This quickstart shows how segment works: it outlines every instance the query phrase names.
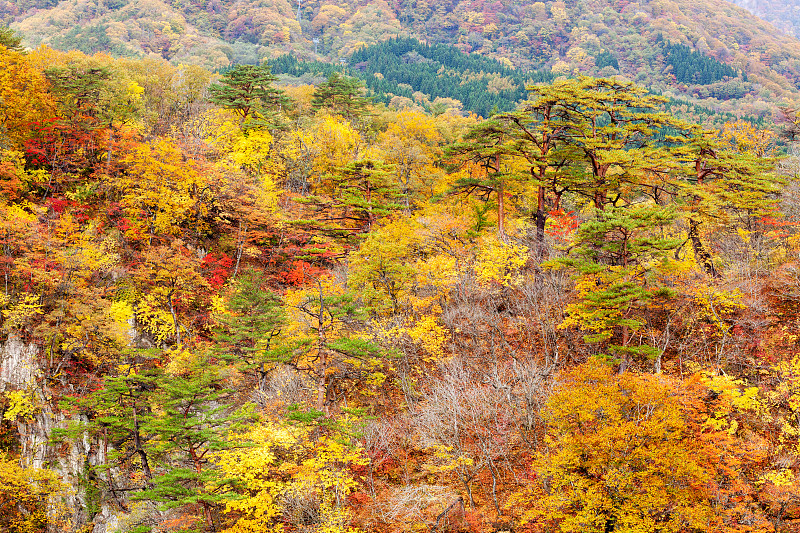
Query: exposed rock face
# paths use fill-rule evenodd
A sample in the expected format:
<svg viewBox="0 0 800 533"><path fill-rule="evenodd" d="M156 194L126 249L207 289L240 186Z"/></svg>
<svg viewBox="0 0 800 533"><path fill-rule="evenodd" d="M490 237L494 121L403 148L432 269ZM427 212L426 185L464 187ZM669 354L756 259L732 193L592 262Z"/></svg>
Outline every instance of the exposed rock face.
<svg viewBox="0 0 800 533"><path fill-rule="evenodd" d="M66 506L72 513L71 521L73 530L77 530L92 519L94 514L101 509L95 507L99 502L89 501L93 492L86 489L93 484L91 467L104 462L103 449L87 438L70 440L68 445L50 441L54 429L67 427L71 420L67 419L60 413L54 411L50 405L44 403L32 421L17 423L20 441L20 449L23 462L32 467L41 468L47 467L56 472L73 490L67 497Z"/></svg>
<svg viewBox="0 0 800 533"><path fill-rule="evenodd" d="M24 343L18 336L11 334L4 342L0 342L0 393L10 390L26 390L34 392L39 408L32 420L17 421L22 461L24 466L40 468L47 467L59 474L63 481L72 487L72 492L68 495L66 504L73 513L71 522L73 531L78 530L93 519L95 514L110 516L109 510L100 508L91 500L96 491L86 490L92 483L92 466L104 464L106 451L102 445L92 441L86 436L82 439L70 439L69 445L51 441L54 429L67 427L71 421L55 410L48 400L48 391L41 385L41 372L37 364L37 345Z"/></svg>
<svg viewBox="0 0 800 533"><path fill-rule="evenodd" d="M38 352L36 345L24 343L17 335L11 334L4 343L0 343L0 393L10 389L24 389L33 384L37 368L35 356Z"/></svg>

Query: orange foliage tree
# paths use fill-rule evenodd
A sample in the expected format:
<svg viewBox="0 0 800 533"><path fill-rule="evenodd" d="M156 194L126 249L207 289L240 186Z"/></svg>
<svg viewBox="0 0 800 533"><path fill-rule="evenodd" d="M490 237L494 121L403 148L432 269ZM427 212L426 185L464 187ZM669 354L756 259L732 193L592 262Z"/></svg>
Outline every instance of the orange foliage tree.
<svg viewBox="0 0 800 533"><path fill-rule="evenodd" d="M725 408L721 392L705 385L697 376L683 382L658 375L648 375L631 372L617 375L607 366L593 360L563 375L561 384L548 401L545 413L547 425L544 449L535 458L532 469L532 483L511 501L522 508L523 521L531 531L592 532L625 531L706 532L771 531L772 527L757 511L752 497L753 489L742 473L755 458L718 422L715 414L718 408Z"/></svg>

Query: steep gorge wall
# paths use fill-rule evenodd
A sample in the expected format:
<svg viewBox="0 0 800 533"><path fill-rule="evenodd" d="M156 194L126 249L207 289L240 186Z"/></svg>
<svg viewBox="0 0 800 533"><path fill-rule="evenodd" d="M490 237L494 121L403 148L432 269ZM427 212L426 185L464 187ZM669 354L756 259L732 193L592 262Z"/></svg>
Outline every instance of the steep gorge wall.
<svg viewBox="0 0 800 533"><path fill-rule="evenodd" d="M0 343L0 394L17 389L31 392L38 407L32 418L16 420L22 466L40 468L46 467L56 472L71 489L65 502L71 515L71 529L76 532L91 522L95 525L92 533L103 533L114 530L115 517L113 511L100 503L96 490L86 490L93 486L93 467L105 463L106 450L103 444L92 440L85 436L81 439L70 439L69 443L53 442L51 438L56 428L66 428L72 420L68 419L53 406L50 392L42 379L42 374L37 362L38 350L37 345L24 343L18 336L12 334Z"/></svg>

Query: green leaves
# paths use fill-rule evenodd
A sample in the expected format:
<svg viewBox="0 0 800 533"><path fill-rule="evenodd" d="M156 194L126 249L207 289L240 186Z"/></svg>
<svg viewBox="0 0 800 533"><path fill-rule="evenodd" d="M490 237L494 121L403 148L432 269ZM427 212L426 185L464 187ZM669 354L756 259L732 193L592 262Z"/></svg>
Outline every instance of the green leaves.
<svg viewBox="0 0 800 533"><path fill-rule="evenodd" d="M21 43L22 37L9 27L5 26L0 26L0 44L10 50L15 51L21 51L22 49Z"/></svg>
<svg viewBox="0 0 800 533"><path fill-rule="evenodd" d="M664 285L661 276L670 269L666 254L681 244L682 239L668 236L663 230L676 218L674 210L646 204L622 208L609 208L604 211L597 210L594 217L582 224L575 233L575 243L568 256L551 264L570 266L577 272L576 288L578 299L567 307L568 316L560 327L576 326L589 333L584 337L585 342L594 343L615 340L608 348L626 364L636 354L651 358L658 355L658 350L641 341L634 342L633 334L647 324L647 304L655 299L668 299L674 293Z"/></svg>
<svg viewBox="0 0 800 533"><path fill-rule="evenodd" d="M223 306L214 316L216 324L214 328L216 350L222 358L232 362L245 371L267 372L265 368L285 359L289 356L281 348L278 338L286 321L286 314L281 299L273 293L261 287L261 279L255 271L245 270L232 285L232 290Z"/></svg>
<svg viewBox="0 0 800 533"><path fill-rule="evenodd" d="M277 113L289 107L290 101L283 91L271 85L278 79L271 73L269 66L237 65L224 74L219 84L214 84L209 87L209 101L216 104L234 111L242 120L244 126L249 128L262 126L273 127L281 125Z"/></svg>
<svg viewBox="0 0 800 533"><path fill-rule="evenodd" d="M212 510L215 505L230 498L231 494L218 494L214 487L220 481L218 471L210 464L211 454L237 445L227 436L242 423L256 420L251 410L246 408L235 409L227 403L233 391L226 389L218 368L211 365L209 360L201 358L188 371L179 375L163 374L157 383L158 387L151 397L153 414L142 427L142 432L150 436L149 454L158 460L160 472L153 477L149 488L134 495L134 499L146 499L162 504L164 509L192 504L201 504L206 525L212 527Z"/></svg>
<svg viewBox="0 0 800 533"><path fill-rule="evenodd" d="M344 76L337 72L330 75L327 81L319 85L313 93L311 105L316 109L328 108L334 113L350 119L365 114L371 100L362 96L364 84L355 78Z"/></svg>
<svg viewBox="0 0 800 533"><path fill-rule="evenodd" d="M664 257L666 253L680 244L682 239L668 237L658 230L669 226L676 218L675 210L650 204L636 206L612 208L603 211L597 210L594 217L583 223L575 233L575 245L571 257L579 257L581 260L565 259L564 263L573 265L580 271L592 264L598 264L627 267L648 265L653 261Z"/></svg>
<svg viewBox="0 0 800 533"><path fill-rule="evenodd" d="M99 128L101 121L109 119L108 112L108 93L107 83L111 75L110 71L104 67L80 67L76 65L71 65L67 67L52 67L45 70L45 75L51 83L54 93L59 99L63 107L62 113L65 121L84 119L83 126L89 128Z"/></svg>

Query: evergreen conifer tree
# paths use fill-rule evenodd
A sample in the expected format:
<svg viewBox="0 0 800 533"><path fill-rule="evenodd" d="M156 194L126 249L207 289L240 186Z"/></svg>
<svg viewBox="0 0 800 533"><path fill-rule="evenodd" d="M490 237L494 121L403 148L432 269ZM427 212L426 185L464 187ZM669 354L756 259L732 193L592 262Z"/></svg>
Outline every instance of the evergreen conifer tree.
<svg viewBox="0 0 800 533"><path fill-rule="evenodd" d="M312 105L315 109L328 108L334 113L347 117L355 117L363 115L371 101L361 95L364 83L354 78L342 75L337 72L330 75L327 81L319 85L313 93Z"/></svg>
<svg viewBox="0 0 800 533"><path fill-rule="evenodd" d="M260 126L275 127L280 125L280 113L290 106L291 101L283 91L272 85L278 79L272 74L269 66L238 65L224 74L220 82L209 87L210 96L209 100L213 103L232 110L239 116L246 127L256 127Z"/></svg>

